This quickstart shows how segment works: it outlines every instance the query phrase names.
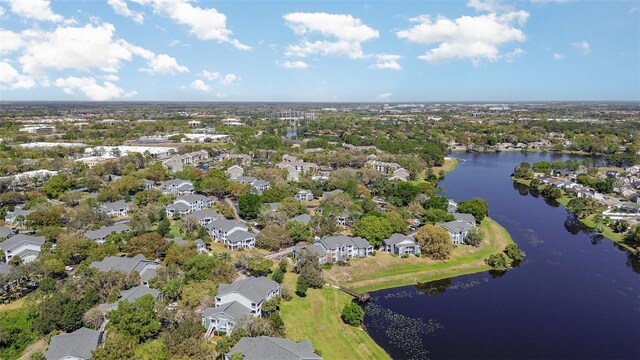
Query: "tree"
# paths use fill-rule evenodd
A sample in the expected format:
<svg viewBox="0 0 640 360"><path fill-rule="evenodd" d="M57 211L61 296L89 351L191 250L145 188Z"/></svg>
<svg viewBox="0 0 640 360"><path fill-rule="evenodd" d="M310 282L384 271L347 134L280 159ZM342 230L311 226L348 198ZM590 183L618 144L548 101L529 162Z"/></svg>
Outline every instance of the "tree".
<svg viewBox="0 0 640 360"><path fill-rule="evenodd" d="M432 196L423 203L423 207L426 209L438 209L446 212L448 208L449 203L447 199L445 197L437 196Z"/></svg>
<svg viewBox="0 0 640 360"><path fill-rule="evenodd" d="M132 358L135 349L138 344L134 338L126 335L114 332L108 332L106 340L103 345L94 350L92 354L92 359L97 360L119 360Z"/></svg>
<svg viewBox="0 0 640 360"><path fill-rule="evenodd" d="M180 266L186 262L190 258L197 255L196 246L195 242L191 241L186 244L180 245L173 243L167 248L166 255L164 259L164 264L169 265L174 264Z"/></svg>
<svg viewBox="0 0 640 360"><path fill-rule="evenodd" d="M231 281L235 276L235 268L230 264L217 257L204 254L199 254L186 260L186 261L182 267L185 273L185 279L188 281L199 281L209 279L221 282Z"/></svg>
<svg viewBox="0 0 640 360"><path fill-rule="evenodd" d="M567 205L567 209L573 214L580 219L583 219L591 215L601 212L604 206L594 199L590 198L572 198Z"/></svg>
<svg viewBox="0 0 640 360"><path fill-rule="evenodd" d="M506 246L506 247L504 251L505 255L514 261L522 261L524 257L524 252L520 249L518 247L515 243L511 243Z"/></svg>
<svg viewBox="0 0 640 360"><path fill-rule="evenodd" d="M279 268L274 271L272 276L272 280L280 284L283 282L285 274L285 273Z"/></svg>
<svg viewBox="0 0 640 360"><path fill-rule="evenodd" d="M383 240L389 238L393 232L391 223L387 218L373 215L366 215L355 221L352 227L352 231L355 236L359 236L367 239L374 248L379 248Z"/></svg>
<svg viewBox="0 0 640 360"><path fill-rule="evenodd" d="M248 219L252 219L256 218L259 212L261 204L260 196L253 194L246 194L238 197L239 213L241 217Z"/></svg>
<svg viewBox="0 0 640 360"><path fill-rule="evenodd" d="M163 338L169 352L174 358L197 359L214 359L214 355L207 343L204 337L205 329L200 322L194 318L190 318L180 322L173 328L166 332Z"/></svg>
<svg viewBox="0 0 640 360"><path fill-rule="evenodd" d="M391 193L388 197L391 203L397 206L405 206L409 204L420 192L418 188L410 182L399 182L395 184Z"/></svg>
<svg viewBox="0 0 640 360"><path fill-rule="evenodd" d="M92 308L85 313L83 317L83 322L84 326L94 330L98 330L101 326L104 320L104 316L102 312L97 308Z"/></svg>
<svg viewBox="0 0 640 360"><path fill-rule="evenodd" d="M515 167L513 175L516 178L525 179L529 179L533 178L533 172L530 164L526 162L522 162L522 163Z"/></svg>
<svg viewBox="0 0 640 360"><path fill-rule="evenodd" d="M468 231L468 232L464 240L466 244L473 246L479 246L482 242L484 240L485 236L484 232L479 228L473 228Z"/></svg>
<svg viewBox="0 0 640 360"><path fill-rule="evenodd" d="M256 237L256 246L260 248L266 249L272 251L276 251L280 249L292 245L292 240L287 231L281 226L274 224L271 225L267 225Z"/></svg>
<svg viewBox="0 0 640 360"><path fill-rule="evenodd" d="M46 181L43 185L43 190L48 197L53 198L57 198L65 192L71 188L71 185L65 174L59 174L53 176Z"/></svg>
<svg viewBox="0 0 640 360"><path fill-rule="evenodd" d="M383 215L389 222L391 226L392 233L404 233L407 229L408 224L399 212L395 211L391 211L383 214Z"/></svg>
<svg viewBox="0 0 640 360"><path fill-rule="evenodd" d="M545 187L544 187L541 193L545 198L556 200L563 196L563 194L562 190L554 186L547 186Z"/></svg>
<svg viewBox="0 0 640 360"><path fill-rule="evenodd" d="M314 236L322 237L328 235L333 235L338 231L338 227L335 220L323 215L316 215L311 218L309 225Z"/></svg>
<svg viewBox="0 0 640 360"><path fill-rule="evenodd" d="M252 276L265 276L271 273L271 269L273 265L273 260L269 259L259 256L255 256L249 260L248 266L248 270Z"/></svg>
<svg viewBox="0 0 640 360"><path fill-rule="evenodd" d="M425 211L423 218L423 221L427 222L432 224L445 222L452 221L455 219L452 214L451 214L446 211L439 208L430 208Z"/></svg>
<svg viewBox="0 0 640 360"><path fill-rule="evenodd" d="M308 286L307 282L300 276L297 280L296 285L296 294L301 297L306 297Z"/></svg>
<svg viewBox="0 0 640 360"><path fill-rule="evenodd" d="M214 209L216 210L226 218L229 219L233 219L235 216L234 210L228 205L226 203L218 202L214 205Z"/></svg>
<svg viewBox="0 0 640 360"><path fill-rule="evenodd" d="M98 246L96 243L88 239L75 236L64 236L58 240L55 252L59 258L63 261L65 265L76 265L83 261L91 254L92 250Z"/></svg>
<svg viewBox="0 0 640 360"><path fill-rule="evenodd" d="M365 313L361 306L354 302L349 302L351 303L346 304L341 313L341 317L344 322L349 325L354 326L361 326L364 318Z"/></svg>
<svg viewBox="0 0 640 360"><path fill-rule="evenodd" d="M477 197L472 200L463 201L459 203L457 211L460 213L465 213L473 215L477 223L480 223L488 214L488 205L486 201L481 198Z"/></svg>
<svg viewBox="0 0 640 360"><path fill-rule="evenodd" d="M507 270L508 268L508 258L502 253L497 253L489 256L485 261L486 264L496 270Z"/></svg>
<svg viewBox="0 0 640 360"><path fill-rule="evenodd" d="M532 169L534 172L539 173L549 174L551 171L551 165L549 162L545 161L539 161L535 163L534 162Z"/></svg>
<svg viewBox="0 0 640 360"><path fill-rule="evenodd" d="M302 222L298 221L288 221L285 225L285 229L291 239L295 243L302 241L307 242L311 242L313 237L310 229L308 225Z"/></svg>
<svg viewBox="0 0 640 360"><path fill-rule="evenodd" d="M421 244L421 253L425 256L427 256L435 260L447 260L453 248L453 244L447 231L440 227L428 224L419 228L416 234L416 240Z"/></svg>
<svg viewBox="0 0 640 360"><path fill-rule="evenodd" d="M218 283L211 280L202 280L204 281L191 282L185 285L182 289L180 296L180 305L190 308L194 308L204 303L213 303L213 295L217 292Z"/></svg>
<svg viewBox="0 0 640 360"><path fill-rule="evenodd" d="M161 329L161 325L159 319L155 313L154 309L156 304L156 300L151 295L147 294L131 302L125 300L119 302L118 307L109 313L109 321L108 326L116 331L133 338L139 343L151 338L158 334Z"/></svg>
<svg viewBox="0 0 640 360"><path fill-rule="evenodd" d="M629 230L623 239L624 243L625 243L639 250L640 246L640 224L636 224Z"/></svg>
<svg viewBox="0 0 640 360"><path fill-rule="evenodd" d="M125 246L125 252L130 256L134 256L138 254L143 254L148 259L153 259L165 252L167 245L166 240L159 234L154 232L141 235L130 239Z"/></svg>
<svg viewBox="0 0 640 360"><path fill-rule="evenodd" d="M614 232L619 233L623 233L629 229L629 223L625 220L616 220L612 225L611 227Z"/></svg>
<svg viewBox="0 0 640 360"><path fill-rule="evenodd" d="M307 286L314 288L320 288L324 285L324 281L320 264L318 259L318 255L314 253L308 252L302 252L298 258L297 267L299 271L300 276L298 277L302 278Z"/></svg>
<svg viewBox="0 0 640 360"><path fill-rule="evenodd" d="M165 237L170 231L170 220L165 217L164 219L160 220L156 228L156 232L160 234L161 236Z"/></svg>

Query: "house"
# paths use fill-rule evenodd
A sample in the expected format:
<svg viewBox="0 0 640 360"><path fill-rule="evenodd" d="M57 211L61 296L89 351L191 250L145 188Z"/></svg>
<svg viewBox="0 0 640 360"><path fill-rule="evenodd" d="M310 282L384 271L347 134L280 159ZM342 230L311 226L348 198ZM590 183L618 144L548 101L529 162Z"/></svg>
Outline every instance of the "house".
<svg viewBox="0 0 640 360"><path fill-rule="evenodd" d="M207 251L207 246L205 242L201 239L197 239L195 240L196 244L196 249L197 253L206 253Z"/></svg>
<svg viewBox="0 0 640 360"><path fill-rule="evenodd" d="M314 244L297 247L297 246L293 248L293 253L295 258L297 259L299 255L304 252L310 252L316 254L318 258L320 264L324 264L328 261L327 255L327 251L324 246L319 243L314 243Z"/></svg>
<svg viewBox="0 0 640 360"><path fill-rule="evenodd" d="M155 182L147 179L143 179L143 190L151 190L156 188Z"/></svg>
<svg viewBox="0 0 640 360"><path fill-rule="evenodd" d="M308 214L301 214L289 220L290 221L296 221L301 222L308 225L311 220L311 216Z"/></svg>
<svg viewBox="0 0 640 360"><path fill-rule="evenodd" d="M230 284L220 284L215 299L215 305L216 307L230 303L235 302L249 309L250 313L256 317L262 316L262 305L267 301L275 297L280 296L280 284L265 277L255 277L251 276L244 279L237 280Z"/></svg>
<svg viewBox="0 0 640 360"><path fill-rule="evenodd" d="M300 175L300 171L296 170L293 166L287 164L281 168L287 171L287 180L290 181L299 181Z"/></svg>
<svg viewBox="0 0 640 360"><path fill-rule="evenodd" d="M470 214L460 213L453 213L452 216L453 216L455 220L465 222L471 226L476 226L476 221L474 216Z"/></svg>
<svg viewBox="0 0 640 360"><path fill-rule="evenodd" d="M336 189L336 190L325 192L323 192L322 199L326 199L328 197L336 195L344 192L344 191L340 189Z"/></svg>
<svg viewBox="0 0 640 360"><path fill-rule="evenodd" d="M206 333L207 337L215 332L221 334L231 335L234 327L240 319L253 316L251 309L236 301L234 301L223 305L205 308L202 315L202 324L207 329Z"/></svg>
<svg viewBox="0 0 640 360"><path fill-rule="evenodd" d="M190 214L196 211L202 210L209 207L213 206L213 199L207 197L202 195L196 194L185 194L176 199L173 204L167 206L165 210L167 217L172 218L176 216L182 216Z"/></svg>
<svg viewBox="0 0 640 360"><path fill-rule="evenodd" d="M241 167L237 165L234 165L229 168L226 171L229 176L229 179L234 180L244 175L244 169Z"/></svg>
<svg viewBox="0 0 640 360"><path fill-rule="evenodd" d="M285 153L282 157L282 162L296 162L300 160L296 157L292 155L286 154Z"/></svg>
<svg viewBox="0 0 640 360"><path fill-rule="evenodd" d="M295 196L295 198L299 201L312 201L314 198L313 193L309 190L300 190Z"/></svg>
<svg viewBox="0 0 640 360"><path fill-rule="evenodd" d="M610 177L617 178L619 176L619 172L615 170L608 170L610 171L606 171L605 174L606 177Z"/></svg>
<svg viewBox="0 0 640 360"><path fill-rule="evenodd" d="M391 173L389 179L392 180L406 181L409 179L410 175L409 171L403 168L399 168Z"/></svg>
<svg viewBox="0 0 640 360"><path fill-rule="evenodd" d="M401 234L395 233L388 239L383 240L383 245L384 251L396 254L401 256L410 254L417 255L421 254L421 247L417 242L414 237Z"/></svg>
<svg viewBox="0 0 640 360"><path fill-rule="evenodd" d="M224 360L230 360L233 354L238 353L243 354L242 359L247 360L322 360L322 357L316 354L312 345L307 339L297 343L287 339L265 336L258 337L244 337L224 355Z"/></svg>
<svg viewBox="0 0 640 360"><path fill-rule="evenodd" d="M129 204L121 200L119 201L107 203L100 204L99 210L103 212L107 215L113 217L118 217L127 216L129 209Z"/></svg>
<svg viewBox="0 0 640 360"><path fill-rule="evenodd" d="M219 215L217 211L216 210L208 209L202 209L204 210L199 210L195 211L188 216L196 219L201 226L204 226L210 223L216 219Z"/></svg>
<svg viewBox="0 0 640 360"><path fill-rule="evenodd" d="M88 360L92 358L92 352L104 341L104 331L94 330L83 327L70 333L53 336L50 341L49 345L44 355L46 360Z"/></svg>
<svg viewBox="0 0 640 360"><path fill-rule="evenodd" d="M358 257L368 257L373 255L373 246L369 244L369 242L363 238L359 237L352 237L341 235L335 236L324 237L315 241L314 244L318 244L322 246L326 252L326 262L342 262L348 259Z"/></svg>
<svg viewBox="0 0 640 360"><path fill-rule="evenodd" d="M175 172L180 171L184 169L186 165L190 164L194 164L201 161L209 158L209 153L203 149L198 151L192 152L180 155L177 155L163 161L162 160L162 165L171 172Z"/></svg>
<svg viewBox="0 0 640 360"><path fill-rule="evenodd" d="M176 179L167 181L162 184L162 193L165 194L181 195L194 193L194 187L192 182L188 180Z"/></svg>
<svg viewBox="0 0 640 360"><path fill-rule="evenodd" d="M369 160L365 162L365 167L373 168L382 174L387 175L391 175L395 171L401 168L400 164L393 162L384 162L376 160Z"/></svg>
<svg viewBox="0 0 640 360"><path fill-rule="evenodd" d="M8 238L12 236L17 232L5 226L1 226L0 229L0 239L4 239Z"/></svg>
<svg viewBox="0 0 640 360"><path fill-rule="evenodd" d="M470 229L475 228L465 221L459 220L455 220L450 222L442 223L438 223L435 225L442 227L448 232L451 239L454 244L457 245L463 244L467 234Z"/></svg>
<svg viewBox="0 0 640 360"><path fill-rule="evenodd" d="M5 217L5 223L9 224L22 225L32 211L33 210L23 210L23 205L16 205L13 211L8 211Z"/></svg>
<svg viewBox="0 0 640 360"><path fill-rule="evenodd" d="M123 223L119 223L111 226L104 226L96 230L92 230L85 232L84 236L89 239L99 244L103 244L105 241L108 235L115 233L120 233L129 231L128 225Z"/></svg>
<svg viewBox="0 0 640 360"><path fill-rule="evenodd" d="M218 156L218 161L233 160L240 160L240 163L244 165L250 165L252 161L252 159L250 155L246 154L238 154L224 153Z"/></svg>
<svg viewBox="0 0 640 360"><path fill-rule="evenodd" d="M147 285L150 279L156 276L156 264L152 261L148 260L141 254L131 257L110 256L100 261L94 261L88 267L100 271L117 271L122 272L128 275L135 271L139 273L142 285Z"/></svg>
<svg viewBox="0 0 640 360"><path fill-rule="evenodd" d="M231 220L223 219L216 219L205 226L205 227L216 242L220 242L232 249L240 249L253 248L255 245L255 235L248 232L248 227L243 224Z"/></svg>
<svg viewBox="0 0 640 360"><path fill-rule="evenodd" d="M41 247L45 242L45 236L33 236L22 234L17 234L7 239L0 243L0 250L4 250L4 259L6 263L9 263L11 259L17 256L20 258L22 263L27 263L35 261L41 251Z"/></svg>
<svg viewBox="0 0 640 360"><path fill-rule="evenodd" d="M233 180L244 184L248 184L252 186L257 193L257 194L261 195L263 191L270 188L270 184L268 181L256 179L255 177L247 176L241 176Z"/></svg>
<svg viewBox="0 0 640 360"><path fill-rule="evenodd" d="M117 308L120 301L124 301L133 302L138 299L148 294L152 296L155 299L159 299L162 297L162 293L158 290L143 285L139 285L123 291L122 290L120 298L116 302L112 303L107 303L98 305L98 309L105 314L108 312Z"/></svg>
<svg viewBox="0 0 640 360"><path fill-rule="evenodd" d="M289 171L289 175L296 174L302 174L314 172L318 169L318 165L314 163L311 163L299 161L282 161L284 162L277 163L275 167L282 169L286 169Z"/></svg>

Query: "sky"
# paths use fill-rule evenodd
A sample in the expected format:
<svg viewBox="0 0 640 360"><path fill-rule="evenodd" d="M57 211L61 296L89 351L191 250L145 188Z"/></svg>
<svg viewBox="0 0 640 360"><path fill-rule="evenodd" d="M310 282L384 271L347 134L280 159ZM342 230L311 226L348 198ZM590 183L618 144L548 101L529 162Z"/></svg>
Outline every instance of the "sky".
<svg viewBox="0 0 640 360"><path fill-rule="evenodd" d="M495 0L441 1L301 1L87 0L0 0L0 100L113 101L271 101L334 102L503 101L640 101L640 1L531 0L514 2Z"/></svg>

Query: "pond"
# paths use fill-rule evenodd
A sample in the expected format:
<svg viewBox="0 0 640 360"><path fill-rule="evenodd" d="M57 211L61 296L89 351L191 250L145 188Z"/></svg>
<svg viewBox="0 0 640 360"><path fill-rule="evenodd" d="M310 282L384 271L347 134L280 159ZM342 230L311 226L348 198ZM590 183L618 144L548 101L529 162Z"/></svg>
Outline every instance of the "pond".
<svg viewBox="0 0 640 360"><path fill-rule="evenodd" d="M488 200L490 216L506 228L528 257L517 268L505 273L487 272L413 286L407 286L373 292L371 301L366 307L365 325L371 337L395 359L422 358L496 359L558 358L640 358L640 261L608 240L591 233L557 204L547 204L542 197L532 196L527 189L514 184L509 176L516 164L526 162L565 160L577 157L547 153L492 153L470 154L461 153L453 156L462 159L458 166L441 184L448 198L463 200L478 196Z"/></svg>

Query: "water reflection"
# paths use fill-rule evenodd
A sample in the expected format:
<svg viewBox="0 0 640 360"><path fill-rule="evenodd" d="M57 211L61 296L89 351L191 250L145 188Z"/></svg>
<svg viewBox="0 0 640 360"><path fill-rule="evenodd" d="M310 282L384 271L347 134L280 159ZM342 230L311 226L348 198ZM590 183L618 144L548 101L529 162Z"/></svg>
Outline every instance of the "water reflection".
<svg viewBox="0 0 640 360"><path fill-rule="evenodd" d="M451 277L447 279L438 280L430 282L417 284L416 287L423 294L435 296L444 293L451 285L452 281Z"/></svg>

